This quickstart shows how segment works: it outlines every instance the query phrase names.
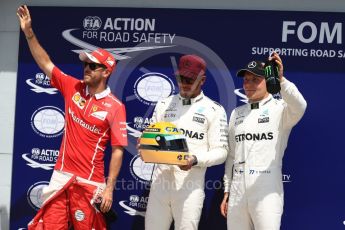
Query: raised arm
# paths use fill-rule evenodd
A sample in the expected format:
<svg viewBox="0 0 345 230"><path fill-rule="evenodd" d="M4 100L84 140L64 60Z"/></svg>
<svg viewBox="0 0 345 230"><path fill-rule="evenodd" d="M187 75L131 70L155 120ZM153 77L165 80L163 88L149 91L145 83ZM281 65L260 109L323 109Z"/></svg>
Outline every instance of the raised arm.
<svg viewBox="0 0 345 230"><path fill-rule="evenodd" d="M50 58L44 49L43 49L35 35L32 28L32 22L30 14L28 7L25 5L20 7L19 7L17 11L17 15L20 23L20 26L25 36L32 55L34 59L43 72L50 78L51 78L54 65Z"/></svg>
<svg viewBox="0 0 345 230"><path fill-rule="evenodd" d="M279 74L281 85L281 95L284 101L286 102L283 117L283 126L286 128L292 128L302 117L307 107L307 103L303 96L292 82L288 81L284 76L284 70L283 63L280 57L277 53L273 53L272 57L269 58L272 59L277 63L279 70Z"/></svg>

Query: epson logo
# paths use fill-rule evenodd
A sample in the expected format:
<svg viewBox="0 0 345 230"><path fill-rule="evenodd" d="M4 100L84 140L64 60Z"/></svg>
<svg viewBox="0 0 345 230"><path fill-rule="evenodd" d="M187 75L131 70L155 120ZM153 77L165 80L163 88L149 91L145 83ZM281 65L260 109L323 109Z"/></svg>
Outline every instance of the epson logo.
<svg viewBox="0 0 345 230"><path fill-rule="evenodd" d="M316 40L321 44L326 43L332 43L336 42L336 44L342 44L342 23L333 23L335 24L330 26L328 22L321 22L320 26L315 24L315 23L308 21L303 22L297 25L296 21L283 21L282 32L282 42L288 42L288 36L297 35L298 40L304 43L310 43Z"/></svg>
<svg viewBox="0 0 345 230"><path fill-rule="evenodd" d="M251 134L253 133L240 134L236 135L235 138L236 142L239 142L247 140L248 141L255 141L268 140L272 140L273 138L273 133L271 132L267 132L269 133L259 133Z"/></svg>

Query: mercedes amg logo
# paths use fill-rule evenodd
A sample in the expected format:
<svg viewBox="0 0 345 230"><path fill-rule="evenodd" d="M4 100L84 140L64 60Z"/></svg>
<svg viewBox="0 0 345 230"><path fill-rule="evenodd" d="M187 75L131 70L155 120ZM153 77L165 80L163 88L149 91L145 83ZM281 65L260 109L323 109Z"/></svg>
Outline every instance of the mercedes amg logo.
<svg viewBox="0 0 345 230"><path fill-rule="evenodd" d="M248 64L248 68L255 68L257 64L255 61L253 61Z"/></svg>

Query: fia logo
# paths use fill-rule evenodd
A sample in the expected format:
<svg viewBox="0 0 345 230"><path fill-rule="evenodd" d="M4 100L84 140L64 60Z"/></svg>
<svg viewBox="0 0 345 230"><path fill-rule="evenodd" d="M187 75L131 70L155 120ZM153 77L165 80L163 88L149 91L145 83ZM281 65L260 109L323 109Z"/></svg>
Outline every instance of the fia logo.
<svg viewBox="0 0 345 230"><path fill-rule="evenodd" d="M102 24L102 23L101 19L97 16L88 16L86 17L85 17L83 21L83 25L84 29L89 30L96 30L100 29L100 28Z"/></svg>
<svg viewBox="0 0 345 230"><path fill-rule="evenodd" d="M55 88L50 87L50 80L48 76L47 76L43 73L36 73L35 78L36 79L28 79L27 78L26 83L33 88L29 89L33 91L36 93L46 93L51 95L56 94L57 94L57 89Z"/></svg>

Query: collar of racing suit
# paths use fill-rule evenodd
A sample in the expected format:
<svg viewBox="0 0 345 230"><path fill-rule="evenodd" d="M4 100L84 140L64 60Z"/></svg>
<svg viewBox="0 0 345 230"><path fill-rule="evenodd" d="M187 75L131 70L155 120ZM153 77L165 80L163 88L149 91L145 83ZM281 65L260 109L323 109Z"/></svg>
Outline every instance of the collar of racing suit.
<svg viewBox="0 0 345 230"><path fill-rule="evenodd" d="M103 91L99 93L95 94L95 98L98 100L105 97L109 94L111 93L110 87L108 85L107 88ZM86 96L90 95L89 94L89 89L87 85L85 91Z"/></svg>
<svg viewBox="0 0 345 230"><path fill-rule="evenodd" d="M204 95L202 90L201 93L197 96L193 98L186 98L182 97L179 93L179 99L183 104L184 105L190 105L199 101L203 99Z"/></svg>
<svg viewBox="0 0 345 230"><path fill-rule="evenodd" d="M273 97L270 93L269 96L268 96L260 101L255 102L251 102L249 103L252 110L253 109L258 109L262 106L263 106L268 103L268 102L272 100Z"/></svg>

